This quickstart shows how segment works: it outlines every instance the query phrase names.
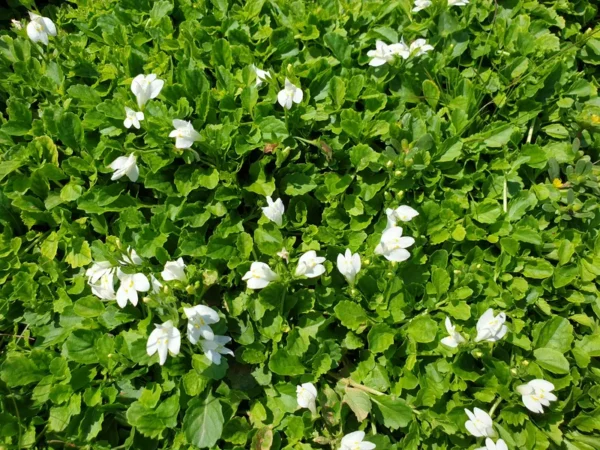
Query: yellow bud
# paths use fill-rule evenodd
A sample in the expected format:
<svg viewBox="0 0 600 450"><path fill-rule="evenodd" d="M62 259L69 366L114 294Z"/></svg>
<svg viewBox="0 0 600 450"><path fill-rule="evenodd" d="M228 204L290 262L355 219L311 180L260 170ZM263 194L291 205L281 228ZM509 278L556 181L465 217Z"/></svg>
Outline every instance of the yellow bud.
<svg viewBox="0 0 600 450"><path fill-rule="evenodd" d="M364 265L366 266L370 264L370 260L369 259L365 259L363 262L363 266Z"/></svg>
<svg viewBox="0 0 600 450"><path fill-rule="evenodd" d="M510 371L513 376L517 376L518 372L516 368L511 368Z"/></svg>
<svg viewBox="0 0 600 450"><path fill-rule="evenodd" d="M402 175L402 172L400 170L396 170L394 173L395 176L398 177Z"/></svg>
<svg viewBox="0 0 600 450"><path fill-rule="evenodd" d="M393 166L393 162L390 160L388 160L386 164L387 167L389 168Z"/></svg>
<svg viewBox="0 0 600 450"><path fill-rule="evenodd" d="M150 298L146 296L142 298L142 300L144 303L148 303L150 300Z"/></svg>
<svg viewBox="0 0 600 450"><path fill-rule="evenodd" d="M552 183L554 187L559 188L561 188L563 185L562 181L560 179L556 178L555 178Z"/></svg>
<svg viewBox="0 0 600 450"><path fill-rule="evenodd" d="M477 350L475 351L474 352L474 356L478 358L479 358L484 354L481 351Z"/></svg>
<svg viewBox="0 0 600 450"><path fill-rule="evenodd" d="M528 360L524 360L520 363L524 366L527 367L529 365L529 361Z"/></svg>
<svg viewBox="0 0 600 450"><path fill-rule="evenodd" d="M186 292L191 295L195 293L196 292L196 288L194 286L190 285L189 284L186 288Z"/></svg>
<svg viewBox="0 0 600 450"><path fill-rule="evenodd" d="M456 269L454 270L454 274L459 274L462 272L460 270Z"/></svg>
<svg viewBox="0 0 600 450"><path fill-rule="evenodd" d="M112 352L111 354L110 352L107 356L108 358L112 358L113 356Z"/></svg>

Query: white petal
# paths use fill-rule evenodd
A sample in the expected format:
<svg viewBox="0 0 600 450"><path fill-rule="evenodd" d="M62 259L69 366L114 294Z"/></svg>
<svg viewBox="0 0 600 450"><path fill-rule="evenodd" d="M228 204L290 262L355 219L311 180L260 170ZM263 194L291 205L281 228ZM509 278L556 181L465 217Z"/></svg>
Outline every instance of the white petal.
<svg viewBox="0 0 600 450"><path fill-rule="evenodd" d="M277 98L278 102L282 107L287 108L288 100L288 95L285 89L278 92Z"/></svg>
<svg viewBox="0 0 600 450"><path fill-rule="evenodd" d="M270 283L268 280L261 278L250 278L247 282L247 287L251 289L261 289L265 287Z"/></svg>
<svg viewBox="0 0 600 450"><path fill-rule="evenodd" d="M190 148L193 144L194 142L195 141L187 137L177 137L175 147L179 149L185 149Z"/></svg>
<svg viewBox="0 0 600 450"><path fill-rule="evenodd" d="M294 92L293 96L292 98L293 102L298 104L302 102L303 98L303 92L301 89L297 88Z"/></svg>
<svg viewBox="0 0 600 450"><path fill-rule="evenodd" d="M439 342L449 347L454 348L458 347L459 344L458 343L453 336L449 336L444 338Z"/></svg>
<svg viewBox="0 0 600 450"><path fill-rule="evenodd" d="M164 85L164 81L159 79L155 79L157 80L152 81L150 85L150 98L155 98L158 96Z"/></svg>
<svg viewBox="0 0 600 450"><path fill-rule="evenodd" d="M167 359L168 353L168 346L164 342L161 344L157 345L159 358L159 363L161 366L164 365Z"/></svg>
<svg viewBox="0 0 600 450"><path fill-rule="evenodd" d="M44 17L40 19L42 20L46 30L47 34L52 35L50 36L55 36L57 35L57 31L55 25L52 21L51 19Z"/></svg>
<svg viewBox="0 0 600 450"><path fill-rule="evenodd" d="M147 292L150 288L150 284L148 279L145 275L141 273L138 273L133 275L133 279L134 285L135 290L141 292Z"/></svg>

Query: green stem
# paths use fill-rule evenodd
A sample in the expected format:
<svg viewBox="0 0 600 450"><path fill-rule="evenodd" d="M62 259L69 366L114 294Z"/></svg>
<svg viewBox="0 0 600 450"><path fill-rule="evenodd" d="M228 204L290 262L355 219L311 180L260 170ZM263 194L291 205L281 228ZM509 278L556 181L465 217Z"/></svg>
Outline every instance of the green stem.
<svg viewBox="0 0 600 450"><path fill-rule="evenodd" d="M490 417L493 417L493 415L495 411L499 405L501 403L502 399L500 396L496 401L491 408L489 412Z"/></svg>

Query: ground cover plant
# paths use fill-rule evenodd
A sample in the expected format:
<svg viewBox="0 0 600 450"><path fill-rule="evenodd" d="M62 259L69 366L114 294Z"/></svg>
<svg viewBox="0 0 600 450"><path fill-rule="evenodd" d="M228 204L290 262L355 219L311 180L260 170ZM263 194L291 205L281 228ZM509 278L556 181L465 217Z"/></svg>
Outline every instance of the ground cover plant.
<svg viewBox="0 0 600 450"><path fill-rule="evenodd" d="M0 10L0 448L165 449L385 449L590 450L600 448L600 340L598 166L600 129L598 8L595 1L460 0L322 1L254 0L111 0L38 3L12 0Z"/></svg>

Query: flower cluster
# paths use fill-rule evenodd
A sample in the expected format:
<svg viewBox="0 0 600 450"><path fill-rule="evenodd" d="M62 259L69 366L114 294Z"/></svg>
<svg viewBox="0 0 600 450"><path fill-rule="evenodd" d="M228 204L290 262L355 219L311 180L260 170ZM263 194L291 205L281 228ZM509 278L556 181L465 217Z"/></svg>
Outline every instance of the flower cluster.
<svg viewBox="0 0 600 450"><path fill-rule="evenodd" d="M389 62L393 61L396 57L400 57L405 60L409 59L411 57L418 57L423 55L429 51L433 50L433 46L429 45L425 39L419 38L407 45L402 39L400 42L393 44L387 44L381 40L376 41L376 49L368 51L367 55L371 58L369 65L375 67L381 66Z"/></svg>
<svg viewBox="0 0 600 450"><path fill-rule="evenodd" d="M153 274L148 276L141 272L135 271L133 273L125 272L119 267L115 267L108 261L94 262L86 273L93 294L103 300L116 300L121 309L126 307L128 303L137 306L139 298L138 293L152 291L153 295L159 293L163 285ZM221 364L221 354L233 355L232 351L224 346L232 339L227 336L215 335L210 326L219 322L219 317L216 311L204 305L198 305L191 307L184 307L183 311L188 321L187 330L187 338L193 346L199 343L206 357L214 364ZM171 319L161 324L156 324L148 339L146 349L149 356L158 353L160 365L164 365L168 354L175 355L179 354L181 343L181 334L172 321ZM185 263L181 257L175 261L166 262L160 275L164 282L186 282ZM143 262L134 249L128 248L120 258L119 263L123 266L141 266ZM120 283L115 293L115 274Z"/></svg>

